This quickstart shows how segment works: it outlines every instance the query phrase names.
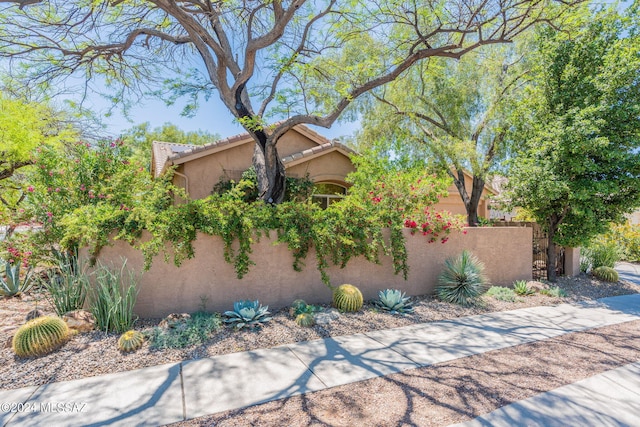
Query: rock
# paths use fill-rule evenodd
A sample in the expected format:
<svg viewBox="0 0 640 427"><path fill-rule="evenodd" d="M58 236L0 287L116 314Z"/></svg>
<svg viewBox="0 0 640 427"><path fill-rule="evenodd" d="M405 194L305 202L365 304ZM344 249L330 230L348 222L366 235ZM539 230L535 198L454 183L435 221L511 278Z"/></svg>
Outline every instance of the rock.
<svg viewBox="0 0 640 427"><path fill-rule="evenodd" d="M4 348L5 349L12 348L13 335L10 335L5 343Z"/></svg>
<svg viewBox="0 0 640 427"><path fill-rule="evenodd" d="M330 308L314 314L314 319L317 325L326 325L340 317L340 314L336 308Z"/></svg>
<svg viewBox="0 0 640 427"><path fill-rule="evenodd" d="M36 309L34 309L27 314L25 319L27 322L33 319L40 317L41 317L45 314L40 310Z"/></svg>
<svg viewBox="0 0 640 427"><path fill-rule="evenodd" d="M170 329L168 328L175 329L184 329L186 326L186 322L192 317L187 313L172 313L163 319L159 324L159 328Z"/></svg>
<svg viewBox="0 0 640 427"><path fill-rule="evenodd" d="M64 314L62 318L67 324L69 328L76 331L80 333L85 332L89 332L95 328L95 319L93 315L89 312L85 310L76 310Z"/></svg>

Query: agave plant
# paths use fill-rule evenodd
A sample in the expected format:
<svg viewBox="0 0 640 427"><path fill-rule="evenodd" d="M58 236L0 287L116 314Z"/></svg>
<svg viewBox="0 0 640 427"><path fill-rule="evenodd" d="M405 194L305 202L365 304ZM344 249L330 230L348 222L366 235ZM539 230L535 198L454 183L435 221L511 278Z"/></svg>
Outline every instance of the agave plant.
<svg viewBox="0 0 640 427"><path fill-rule="evenodd" d="M474 256L468 251L464 250L459 256L445 259L445 268L438 278L439 284L436 289L437 296L443 301L467 306L472 304L476 298L484 292L487 281L482 272L484 268L483 264Z"/></svg>
<svg viewBox="0 0 640 427"><path fill-rule="evenodd" d="M514 281L514 285L513 289L514 291L517 295L524 296L532 295L536 292L533 289L529 288L526 281L524 280L519 280L515 282Z"/></svg>
<svg viewBox="0 0 640 427"><path fill-rule="evenodd" d="M242 300L234 303L234 311L227 311L223 314L226 316L225 323L233 324L236 329L240 329L246 326L249 327L256 327L271 320L270 313L267 306L260 305L259 301Z"/></svg>
<svg viewBox="0 0 640 427"><path fill-rule="evenodd" d="M414 310L409 301L411 297L406 297L404 293L396 289L388 289L379 291L378 295L380 300L374 301L374 305L383 310L388 311L393 314L399 313L402 314L408 314L413 312Z"/></svg>
<svg viewBox="0 0 640 427"><path fill-rule="evenodd" d="M14 265L5 260L5 278L0 274L0 296L14 296L28 291L32 287L33 283L31 276L31 268L28 269L22 282L20 279L20 271L21 267L19 262Z"/></svg>

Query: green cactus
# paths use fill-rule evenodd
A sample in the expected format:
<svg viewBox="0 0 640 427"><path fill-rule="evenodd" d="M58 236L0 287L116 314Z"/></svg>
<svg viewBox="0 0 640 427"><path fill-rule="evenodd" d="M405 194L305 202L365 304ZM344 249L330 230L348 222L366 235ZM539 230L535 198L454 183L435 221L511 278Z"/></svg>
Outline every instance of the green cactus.
<svg viewBox="0 0 640 427"><path fill-rule="evenodd" d="M619 278L618 272L612 268L604 266L596 267L592 272L593 276L603 281L608 282L618 282Z"/></svg>
<svg viewBox="0 0 640 427"><path fill-rule="evenodd" d="M296 316L295 323L302 327L310 327L314 325L315 324L315 320L313 314L309 313L302 313Z"/></svg>
<svg viewBox="0 0 640 427"><path fill-rule="evenodd" d="M337 309L346 312L354 312L360 310L363 304L363 298L362 294L358 288L350 284L343 284L334 290L333 295L333 303Z"/></svg>
<svg viewBox="0 0 640 427"><path fill-rule="evenodd" d="M49 316L44 316L31 320L19 328L13 338L12 344L13 350L18 357L30 357L44 355L54 350L64 344L67 340L69 336L69 328L63 320L57 317Z"/></svg>
<svg viewBox="0 0 640 427"><path fill-rule="evenodd" d="M301 299L297 299L291 304L289 312L291 316L295 317L300 314L306 312L307 305L305 301Z"/></svg>
<svg viewBox="0 0 640 427"><path fill-rule="evenodd" d="M142 345L144 341L144 336L141 332L133 330L129 330L121 335L118 341L118 347L120 351L125 352L130 352L138 350Z"/></svg>
<svg viewBox="0 0 640 427"><path fill-rule="evenodd" d="M14 265L5 260L4 274L6 277L0 274L0 296L6 296L8 297L18 295L27 291L32 287L34 282L31 279L31 268L28 269L22 282L20 279L20 268L21 266L19 262Z"/></svg>

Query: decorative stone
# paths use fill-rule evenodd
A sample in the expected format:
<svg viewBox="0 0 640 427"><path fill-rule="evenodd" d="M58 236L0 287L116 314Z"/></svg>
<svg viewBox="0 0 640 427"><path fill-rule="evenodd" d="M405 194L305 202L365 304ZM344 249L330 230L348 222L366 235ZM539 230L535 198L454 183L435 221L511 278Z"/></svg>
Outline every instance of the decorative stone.
<svg viewBox="0 0 640 427"><path fill-rule="evenodd" d="M170 329L181 329L185 328L187 321L192 317L187 313L172 313L163 319L159 324L159 328Z"/></svg>
<svg viewBox="0 0 640 427"><path fill-rule="evenodd" d="M85 310L76 310L64 314L62 318L67 324L69 328L76 331L80 333L92 331L95 327L95 319L93 315L89 312Z"/></svg>
<svg viewBox="0 0 640 427"><path fill-rule="evenodd" d="M38 309L34 309L28 313L25 319L27 322L33 319L40 317L41 317L45 314L40 310Z"/></svg>
<svg viewBox="0 0 640 427"><path fill-rule="evenodd" d="M314 314L314 320L317 325L326 325L340 317L340 314L338 310L334 308L330 308Z"/></svg>

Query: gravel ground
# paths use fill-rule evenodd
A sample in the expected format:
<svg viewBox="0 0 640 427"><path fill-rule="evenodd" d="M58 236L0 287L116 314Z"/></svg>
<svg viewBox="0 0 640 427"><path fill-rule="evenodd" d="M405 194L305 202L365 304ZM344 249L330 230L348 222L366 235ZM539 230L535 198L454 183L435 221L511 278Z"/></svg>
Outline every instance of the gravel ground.
<svg viewBox="0 0 640 427"><path fill-rule="evenodd" d="M554 298L538 294L520 298L515 302L503 302L485 296L478 306L466 308L438 301L429 296L415 297L415 313L407 316L396 316L376 311L368 303L360 313L343 314L329 325L304 328L298 327L285 309L274 313L273 320L257 331L243 330L236 332L226 326L215 332L205 344L184 349L152 350L147 344L136 353L124 354L117 350L118 335L96 331L76 336L58 351L40 358L18 359L6 345L0 351L0 390L43 384L130 370L184 360L262 348L267 348L284 344L333 336L337 336L485 313L543 305L555 305L565 302L581 301L610 296L636 293L638 289L634 285L622 282L612 284L604 283L583 275L576 278L561 278L557 284L569 294L567 298ZM23 323L27 313L36 307L46 312L52 312L41 291L35 291L22 298L12 298L0 300L0 344L6 343L18 326ZM135 328L141 330L157 324L160 319L142 319Z"/></svg>
<svg viewBox="0 0 640 427"><path fill-rule="evenodd" d="M275 401L238 410L224 412L171 425L175 427L214 426L218 427L321 426L343 427L360 426L443 426L466 421L506 405L592 376L611 369L640 360L640 321L633 321L482 354L316 392Z"/></svg>

